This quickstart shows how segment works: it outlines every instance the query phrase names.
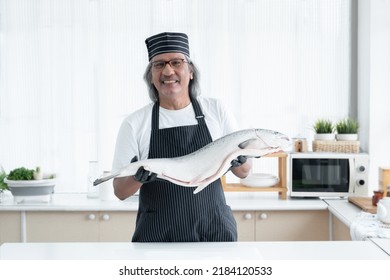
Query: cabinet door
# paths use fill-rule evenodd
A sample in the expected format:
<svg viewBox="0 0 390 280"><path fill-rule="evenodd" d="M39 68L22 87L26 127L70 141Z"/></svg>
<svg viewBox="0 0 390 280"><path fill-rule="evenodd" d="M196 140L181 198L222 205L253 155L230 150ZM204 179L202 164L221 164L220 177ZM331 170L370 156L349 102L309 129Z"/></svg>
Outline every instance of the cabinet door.
<svg viewBox="0 0 390 280"><path fill-rule="evenodd" d="M301 241L324 240L329 240L328 211L324 210L319 211L257 211L256 224L256 241Z"/></svg>
<svg viewBox="0 0 390 280"><path fill-rule="evenodd" d="M89 211L81 212L77 211L65 212L61 211L39 212L30 212L32 211L26 213L26 230L27 242L95 242L99 241L99 213Z"/></svg>
<svg viewBox="0 0 390 280"><path fill-rule="evenodd" d="M99 220L99 240L105 242L130 242L132 238L135 228L135 224L136 220L137 212L112 212L100 212Z"/></svg>
<svg viewBox="0 0 390 280"><path fill-rule="evenodd" d="M333 215L332 214L333 232L333 240L342 241L348 241L352 240L349 227L347 226L343 223L337 218Z"/></svg>
<svg viewBox="0 0 390 280"><path fill-rule="evenodd" d="M235 219L237 223L238 237L238 241L255 241L255 211L234 211L233 214Z"/></svg>
<svg viewBox="0 0 390 280"><path fill-rule="evenodd" d="M0 244L7 242L21 242L21 213L18 211L1 211L0 214Z"/></svg>

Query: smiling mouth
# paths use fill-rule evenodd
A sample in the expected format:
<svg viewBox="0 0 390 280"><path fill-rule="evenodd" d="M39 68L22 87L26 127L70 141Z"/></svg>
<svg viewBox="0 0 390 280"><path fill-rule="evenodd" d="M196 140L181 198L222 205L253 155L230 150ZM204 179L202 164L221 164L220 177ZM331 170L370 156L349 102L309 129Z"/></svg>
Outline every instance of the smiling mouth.
<svg viewBox="0 0 390 280"><path fill-rule="evenodd" d="M179 83L179 80L164 80L163 79L162 84L168 84Z"/></svg>

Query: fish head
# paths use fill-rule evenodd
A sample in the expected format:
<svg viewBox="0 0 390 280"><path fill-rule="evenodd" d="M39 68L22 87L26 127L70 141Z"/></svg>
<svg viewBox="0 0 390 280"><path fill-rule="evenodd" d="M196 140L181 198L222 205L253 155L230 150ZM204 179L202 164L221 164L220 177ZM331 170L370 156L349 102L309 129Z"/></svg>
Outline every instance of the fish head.
<svg viewBox="0 0 390 280"><path fill-rule="evenodd" d="M291 145L291 140L285 135L276 131L261 129L255 129L253 137L239 144L240 149L250 149L267 151L272 150L282 150L286 148Z"/></svg>
<svg viewBox="0 0 390 280"><path fill-rule="evenodd" d="M282 150L286 149L287 147L291 146L292 143L290 138L284 134L281 133L276 131L264 129L255 129L255 133L257 138L261 141L267 146L274 149L278 148Z"/></svg>

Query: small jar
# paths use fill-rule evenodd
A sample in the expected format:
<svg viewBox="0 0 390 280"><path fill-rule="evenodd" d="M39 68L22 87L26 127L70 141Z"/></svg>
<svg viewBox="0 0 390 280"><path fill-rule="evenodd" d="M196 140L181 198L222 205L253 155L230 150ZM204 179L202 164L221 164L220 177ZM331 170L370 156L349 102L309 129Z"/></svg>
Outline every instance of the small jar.
<svg viewBox="0 0 390 280"><path fill-rule="evenodd" d="M294 147L294 152L306 152L308 151L307 146L307 142L305 138L293 138Z"/></svg>
<svg viewBox="0 0 390 280"><path fill-rule="evenodd" d="M379 201L379 200L383 198L383 196L384 192L382 191L374 191L374 195L372 197L372 204L373 206L377 206L377 204Z"/></svg>

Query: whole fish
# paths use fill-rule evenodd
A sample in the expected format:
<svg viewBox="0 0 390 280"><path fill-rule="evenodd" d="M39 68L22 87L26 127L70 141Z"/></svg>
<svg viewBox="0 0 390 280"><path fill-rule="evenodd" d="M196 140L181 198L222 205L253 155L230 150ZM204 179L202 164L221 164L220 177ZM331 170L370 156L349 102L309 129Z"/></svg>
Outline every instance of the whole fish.
<svg viewBox="0 0 390 280"><path fill-rule="evenodd" d="M116 177L121 177L132 176L136 174L137 170L141 167L148 171L156 173L157 177L185 187L198 187L194 190L194 194L199 192L211 183L224 175L231 168L231 161L241 155L248 157L259 157L283 150L291 144L289 138L285 135L276 131L264 129L247 129L237 131L222 137L214 141L194 152L184 156L172 158L163 158L147 159L134 162L114 173L108 176L95 180L94 186Z"/></svg>

